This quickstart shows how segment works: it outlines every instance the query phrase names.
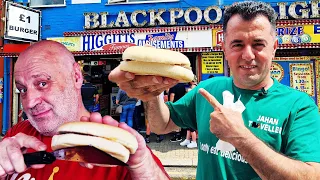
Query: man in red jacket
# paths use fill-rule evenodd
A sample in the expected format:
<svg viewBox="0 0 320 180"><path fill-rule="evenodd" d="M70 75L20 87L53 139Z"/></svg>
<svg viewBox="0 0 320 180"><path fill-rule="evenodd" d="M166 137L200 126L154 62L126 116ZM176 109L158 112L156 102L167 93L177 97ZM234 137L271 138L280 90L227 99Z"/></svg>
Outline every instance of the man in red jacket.
<svg viewBox="0 0 320 180"><path fill-rule="evenodd" d="M20 92L23 107L29 119L19 123L9 130L5 137L0 143L0 179L10 178L11 179L31 179L35 180L44 179L54 180L63 179L169 179L160 162L146 145L142 136L124 123L119 123L108 116L103 117L98 113L94 113L90 114L85 108L82 102L81 93L81 88L83 81L82 73L78 64L71 53L62 44L52 41L41 41L29 47L28 49L21 53L15 65L14 73L16 86ZM133 134L137 139L139 146L135 154L131 155L128 162L128 168L120 166L114 167L97 167L90 164L80 164L75 162L61 161L58 160L49 165L34 165L29 168L26 167L23 157L23 153L37 151L52 151L50 146L52 137L57 133L57 128L64 123L74 121L81 121L90 121L117 126Z"/></svg>

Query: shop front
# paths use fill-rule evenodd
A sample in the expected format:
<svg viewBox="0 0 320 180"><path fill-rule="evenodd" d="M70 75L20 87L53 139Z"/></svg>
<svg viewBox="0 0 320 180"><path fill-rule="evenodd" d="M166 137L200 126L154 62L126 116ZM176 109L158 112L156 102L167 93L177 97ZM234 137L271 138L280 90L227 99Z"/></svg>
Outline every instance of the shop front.
<svg viewBox="0 0 320 180"><path fill-rule="evenodd" d="M98 91L100 95L100 112L104 115L115 115L115 97L118 90L118 86L108 80L108 73L119 65L122 60L122 52L127 48L131 46L141 46L150 45L156 48L169 49L182 52L189 58L192 68L193 73L198 76L200 75L201 61L201 53L211 53L212 42L210 37L212 36L211 26L182 26L178 27L144 28L136 28L117 30L118 29L108 30L96 30L77 32L65 32L63 37L46 39L57 41L65 45L75 56L76 60L80 65L84 74L91 76L93 84L98 87Z"/></svg>

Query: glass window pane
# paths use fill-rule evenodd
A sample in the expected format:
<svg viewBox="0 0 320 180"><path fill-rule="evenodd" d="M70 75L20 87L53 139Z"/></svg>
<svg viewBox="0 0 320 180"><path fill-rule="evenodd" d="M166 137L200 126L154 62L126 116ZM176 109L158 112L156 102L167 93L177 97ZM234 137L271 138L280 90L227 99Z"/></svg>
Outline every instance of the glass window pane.
<svg viewBox="0 0 320 180"><path fill-rule="evenodd" d="M31 6L39 6L54 5L64 5L64 0L31 0Z"/></svg>

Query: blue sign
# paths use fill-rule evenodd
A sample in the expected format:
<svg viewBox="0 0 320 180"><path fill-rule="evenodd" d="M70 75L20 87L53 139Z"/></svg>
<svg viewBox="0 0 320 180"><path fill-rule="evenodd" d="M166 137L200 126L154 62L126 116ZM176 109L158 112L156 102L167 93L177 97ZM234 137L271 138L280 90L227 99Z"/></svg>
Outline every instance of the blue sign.
<svg viewBox="0 0 320 180"><path fill-rule="evenodd" d="M165 33L147 34L145 38L146 39L138 39L137 41L137 45L139 46L143 46L146 44L148 44L157 48L165 49L176 48L183 48L185 47L184 40L176 40L177 32L167 32Z"/></svg>

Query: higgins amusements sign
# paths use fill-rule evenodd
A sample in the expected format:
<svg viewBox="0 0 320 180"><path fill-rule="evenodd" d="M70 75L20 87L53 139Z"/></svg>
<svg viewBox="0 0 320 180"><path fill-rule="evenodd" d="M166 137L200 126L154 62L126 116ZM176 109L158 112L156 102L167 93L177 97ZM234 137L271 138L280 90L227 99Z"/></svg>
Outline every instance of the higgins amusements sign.
<svg viewBox="0 0 320 180"><path fill-rule="evenodd" d="M204 9L201 9L197 7L191 7L185 10L181 8L173 8L168 10L164 9L160 9L156 10L155 9L145 10L137 10L131 13L121 11L116 15L109 15L109 12L92 12L84 13L85 24L84 29L100 29L128 27L144 27L148 26L169 25L186 25L209 24L215 24L221 22L223 12L223 8L216 6L210 6ZM291 3L283 2L278 2L274 8L278 13L278 19L297 19L320 18L320 6L319 8L320 0L314 0L309 2L303 1L295 2Z"/></svg>

